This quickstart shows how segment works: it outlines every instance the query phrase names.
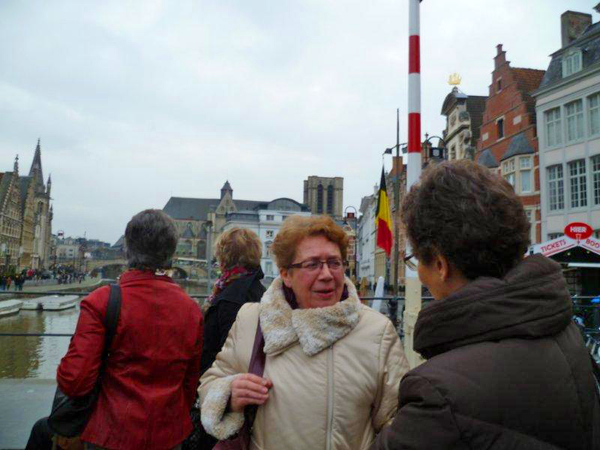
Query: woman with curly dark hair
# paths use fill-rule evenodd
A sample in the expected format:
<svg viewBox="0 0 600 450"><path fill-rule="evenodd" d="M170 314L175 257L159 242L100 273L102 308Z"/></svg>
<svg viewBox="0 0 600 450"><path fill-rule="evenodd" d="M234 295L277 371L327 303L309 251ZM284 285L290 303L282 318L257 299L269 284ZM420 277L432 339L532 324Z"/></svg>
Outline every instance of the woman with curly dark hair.
<svg viewBox="0 0 600 450"><path fill-rule="evenodd" d="M405 375L400 385L399 411L391 426L381 432L372 449L600 449L600 404L590 356L576 327L572 322L572 306L560 265L541 255L524 256L529 244L529 223L520 200L505 180L471 161L453 161L430 167L404 199L401 216L415 256L406 259L436 300L420 312L415 328L414 349L429 360Z"/></svg>

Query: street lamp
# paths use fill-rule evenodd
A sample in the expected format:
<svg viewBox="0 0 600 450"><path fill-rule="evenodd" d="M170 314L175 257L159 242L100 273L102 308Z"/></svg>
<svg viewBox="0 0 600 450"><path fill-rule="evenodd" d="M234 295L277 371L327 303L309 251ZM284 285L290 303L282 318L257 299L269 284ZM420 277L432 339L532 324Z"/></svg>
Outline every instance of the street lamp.
<svg viewBox="0 0 600 450"><path fill-rule="evenodd" d="M429 136L426 132L425 137L424 145L425 143L427 150L427 159L439 160L443 160L447 159L446 148L446 144L445 140L441 137L437 136ZM434 147L431 143L431 139L438 138L438 146Z"/></svg>
<svg viewBox="0 0 600 450"><path fill-rule="evenodd" d="M354 283L358 282L357 259L357 243L358 237L357 220L358 210L353 206L347 206L344 210L344 215L345 217L343 222L347 224L347 219L354 219ZM353 213L346 213L349 208L355 209ZM349 215L352 214L352 216Z"/></svg>

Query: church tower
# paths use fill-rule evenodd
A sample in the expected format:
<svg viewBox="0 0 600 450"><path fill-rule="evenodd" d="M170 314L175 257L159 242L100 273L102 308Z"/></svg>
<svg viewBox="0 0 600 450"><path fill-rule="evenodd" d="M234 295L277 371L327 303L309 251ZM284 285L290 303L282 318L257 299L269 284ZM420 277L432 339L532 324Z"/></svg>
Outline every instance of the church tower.
<svg viewBox="0 0 600 450"><path fill-rule="evenodd" d="M33 178L36 185L36 191L45 191L44 187L42 165L41 158L41 154L40 139L38 138L37 146L36 147L34 157L29 173L29 177Z"/></svg>

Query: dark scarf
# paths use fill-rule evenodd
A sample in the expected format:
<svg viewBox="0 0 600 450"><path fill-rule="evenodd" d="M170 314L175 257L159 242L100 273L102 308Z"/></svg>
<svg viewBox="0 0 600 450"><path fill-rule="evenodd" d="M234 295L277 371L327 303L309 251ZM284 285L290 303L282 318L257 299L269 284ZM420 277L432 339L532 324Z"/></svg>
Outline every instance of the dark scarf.
<svg viewBox="0 0 600 450"><path fill-rule="evenodd" d="M235 267L225 270L219 279L215 283L212 294L208 297L202 308L204 313L213 304L216 297L219 294L230 284L234 281L245 277L250 275L254 275L258 270L250 270L244 267L240 266L235 266Z"/></svg>

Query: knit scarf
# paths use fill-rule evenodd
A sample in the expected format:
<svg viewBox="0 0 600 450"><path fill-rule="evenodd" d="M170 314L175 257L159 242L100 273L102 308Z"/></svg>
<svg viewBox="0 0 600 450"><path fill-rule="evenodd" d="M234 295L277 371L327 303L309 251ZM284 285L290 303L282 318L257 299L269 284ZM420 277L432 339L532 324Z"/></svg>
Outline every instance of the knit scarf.
<svg viewBox="0 0 600 450"><path fill-rule="evenodd" d="M219 294L232 282L236 280L252 274L255 272L240 266L236 266L232 268L225 270L222 274L220 278L216 281L211 294L207 299L203 307L203 312L206 312L214 302L215 298Z"/></svg>

